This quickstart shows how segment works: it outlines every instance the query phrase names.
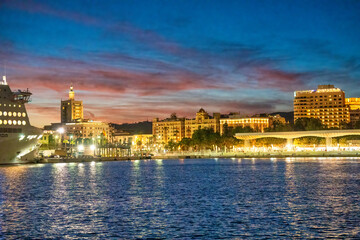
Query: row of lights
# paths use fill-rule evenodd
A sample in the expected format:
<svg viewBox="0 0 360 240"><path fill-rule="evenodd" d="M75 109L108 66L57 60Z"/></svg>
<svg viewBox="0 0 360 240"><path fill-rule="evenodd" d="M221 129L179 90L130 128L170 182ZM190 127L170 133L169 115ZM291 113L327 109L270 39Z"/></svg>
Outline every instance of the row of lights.
<svg viewBox="0 0 360 240"><path fill-rule="evenodd" d="M15 116L22 117L20 116L25 117L26 117L26 113L17 112L19 113L13 112L5 112L7 111L1 112L0 110L0 116L4 115L5 116L12 116L17 117Z"/></svg>
<svg viewBox="0 0 360 240"><path fill-rule="evenodd" d="M14 105L10 104L9 104L9 107L13 107L11 106L16 107L18 106L15 104ZM19 109L21 106L22 105L18 105ZM4 104L4 106L7 106L7 104ZM0 104L1 107L3 105L1 104Z"/></svg>
<svg viewBox="0 0 360 240"><path fill-rule="evenodd" d="M18 120L19 121L13 120L0 120L0 125L4 124L5 125L26 125L26 121L22 121Z"/></svg>

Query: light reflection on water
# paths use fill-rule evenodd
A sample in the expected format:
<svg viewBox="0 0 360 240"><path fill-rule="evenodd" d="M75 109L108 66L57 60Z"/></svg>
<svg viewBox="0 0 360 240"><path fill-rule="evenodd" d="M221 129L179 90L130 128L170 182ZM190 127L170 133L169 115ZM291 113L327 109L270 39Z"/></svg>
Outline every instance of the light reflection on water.
<svg viewBox="0 0 360 240"><path fill-rule="evenodd" d="M360 159L318 158L253 159L199 159L130 161L120 162L63 163L0 167L0 238L12 239L19 238L66 238L70 239L87 238L171 238L237 238L241 239L246 237L261 238L353 238L360 237Z"/></svg>

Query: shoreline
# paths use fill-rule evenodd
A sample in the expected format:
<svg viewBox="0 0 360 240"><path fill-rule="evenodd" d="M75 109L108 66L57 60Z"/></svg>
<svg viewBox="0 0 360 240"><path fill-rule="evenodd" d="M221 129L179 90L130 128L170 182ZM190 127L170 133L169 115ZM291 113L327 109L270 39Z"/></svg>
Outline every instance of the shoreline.
<svg viewBox="0 0 360 240"><path fill-rule="evenodd" d="M219 154L198 154L160 155L148 157L128 156L130 157L111 157L89 158L47 158L36 161L30 163L53 163L92 162L124 161L143 160L155 160L159 159L163 160L172 159L198 159L221 158L259 158L263 159L280 158L327 158L331 157L336 158L343 158L350 157L348 158L359 157L360 159L360 152L356 151L351 152L304 152L296 153L292 152L286 153L287 152L277 153L235 153Z"/></svg>

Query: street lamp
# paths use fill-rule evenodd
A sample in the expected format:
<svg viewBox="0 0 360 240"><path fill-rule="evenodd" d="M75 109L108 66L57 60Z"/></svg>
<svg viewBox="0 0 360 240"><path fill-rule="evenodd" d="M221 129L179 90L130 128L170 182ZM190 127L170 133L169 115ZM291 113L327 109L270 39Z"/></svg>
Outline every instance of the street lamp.
<svg viewBox="0 0 360 240"><path fill-rule="evenodd" d="M96 147L93 143L90 147L90 148L93 152L94 157L95 155L95 151Z"/></svg>
<svg viewBox="0 0 360 240"><path fill-rule="evenodd" d="M70 135L70 144L71 156L72 158L73 152L73 135Z"/></svg>
<svg viewBox="0 0 360 240"><path fill-rule="evenodd" d="M78 148L78 152L83 152L84 150L84 146L83 145L79 145Z"/></svg>
<svg viewBox="0 0 360 240"><path fill-rule="evenodd" d="M65 131L63 127L61 127L57 129L57 131L60 135L60 144L62 150L62 135Z"/></svg>
<svg viewBox="0 0 360 240"><path fill-rule="evenodd" d="M57 128L57 132L60 132L58 133L63 134L65 131L63 127L62 127L58 129Z"/></svg>

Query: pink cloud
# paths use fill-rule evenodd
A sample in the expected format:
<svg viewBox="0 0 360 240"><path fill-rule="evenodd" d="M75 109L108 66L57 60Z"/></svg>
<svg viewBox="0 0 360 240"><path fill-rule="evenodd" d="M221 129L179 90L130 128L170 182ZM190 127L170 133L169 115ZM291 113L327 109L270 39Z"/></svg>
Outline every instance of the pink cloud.
<svg viewBox="0 0 360 240"><path fill-rule="evenodd" d="M308 76L309 77L307 74L301 73L295 73L282 70L274 69L269 69L259 68L257 72L257 79L256 77L257 83L259 88L273 88L285 91L289 91L297 89L300 89L305 86L305 84L304 77Z"/></svg>

